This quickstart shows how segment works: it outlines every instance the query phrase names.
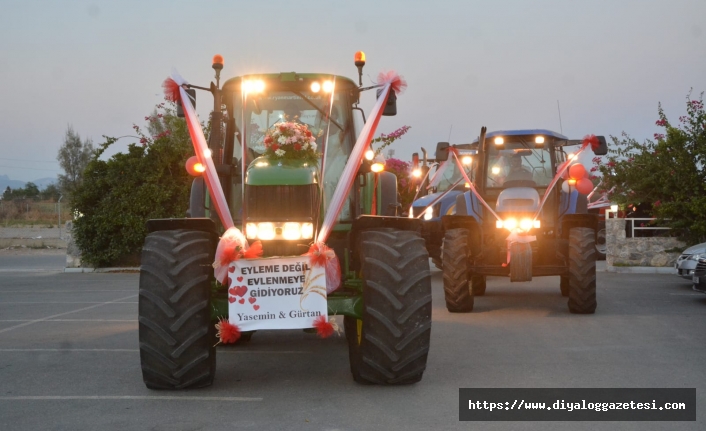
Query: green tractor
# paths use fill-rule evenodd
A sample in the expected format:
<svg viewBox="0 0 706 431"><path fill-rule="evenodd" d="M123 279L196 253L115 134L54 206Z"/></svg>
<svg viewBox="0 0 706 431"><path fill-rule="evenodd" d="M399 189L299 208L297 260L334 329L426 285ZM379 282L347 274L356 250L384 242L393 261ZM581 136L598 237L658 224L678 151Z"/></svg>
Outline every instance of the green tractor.
<svg viewBox="0 0 706 431"><path fill-rule="evenodd" d="M469 312L473 310L475 297L485 295L487 276L508 276L512 282L527 282L538 276L560 276L560 293L568 299L569 312L580 314L594 314L596 307L596 257L595 236L598 220L596 214L588 213L586 195L578 192L576 182L570 178L553 188L557 170L567 159L565 147L583 144L582 140L571 140L559 133L544 129L506 130L486 133L484 127L478 140L478 152L473 161L472 182L478 195L470 191L457 195L454 215L443 216L443 281L447 309L451 312ZM595 137L594 154L603 155L607 152L605 137ZM449 143L438 143L436 160L447 160L449 156Z"/></svg>
<svg viewBox="0 0 706 431"><path fill-rule="evenodd" d="M306 253L328 209L334 191L366 117L358 106L360 93L379 86L362 87L363 58L356 56L360 82L332 74L294 72L240 76L228 80L220 87L219 76L223 61L213 57L217 80L208 88L189 85L190 98L195 101L195 89L207 90L214 95L213 125L208 145L235 225L241 227L249 241L261 240L265 256L299 256ZM364 160L357 168L356 179L326 244L334 250L341 264L341 288L327 295L328 315L342 316L353 378L358 383L387 385L410 384L421 380L426 364L431 332L431 284L428 258L418 221L397 215L396 176L374 168L374 163ZM139 287L139 344L144 383L151 389L183 389L211 385L216 370L215 323L229 315L228 287L215 281L213 265L217 243L224 230L212 208L213 199L202 177L196 177L192 185L190 203L186 218L150 220L142 252ZM263 157L265 132L283 121L306 123L323 155L316 164L284 161L275 164ZM396 98L391 89L382 115L396 114ZM241 341L247 341L252 333L244 333Z"/></svg>

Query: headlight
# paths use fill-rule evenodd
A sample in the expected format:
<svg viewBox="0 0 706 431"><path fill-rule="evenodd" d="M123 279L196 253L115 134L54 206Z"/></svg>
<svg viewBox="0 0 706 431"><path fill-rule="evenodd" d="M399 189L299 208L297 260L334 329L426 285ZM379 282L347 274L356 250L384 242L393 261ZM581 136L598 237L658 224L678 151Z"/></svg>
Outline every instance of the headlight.
<svg viewBox="0 0 706 431"><path fill-rule="evenodd" d="M263 222L257 223L246 223L246 236L248 239L271 240L288 240L313 239L313 223L285 222L281 223Z"/></svg>
<svg viewBox="0 0 706 431"><path fill-rule="evenodd" d="M518 221L516 218L509 218L505 220L496 220L496 228L504 228L510 231L513 231L519 228L519 231L527 232L534 228L538 229L542 226L540 220L533 220L529 218L524 218Z"/></svg>
<svg viewBox="0 0 706 431"><path fill-rule="evenodd" d="M424 219L427 220L431 220L433 217L433 207L429 207L425 210Z"/></svg>
<svg viewBox="0 0 706 431"><path fill-rule="evenodd" d="M702 258L706 258L706 253L697 253L699 254L694 254L688 257L687 260L692 260L697 261Z"/></svg>

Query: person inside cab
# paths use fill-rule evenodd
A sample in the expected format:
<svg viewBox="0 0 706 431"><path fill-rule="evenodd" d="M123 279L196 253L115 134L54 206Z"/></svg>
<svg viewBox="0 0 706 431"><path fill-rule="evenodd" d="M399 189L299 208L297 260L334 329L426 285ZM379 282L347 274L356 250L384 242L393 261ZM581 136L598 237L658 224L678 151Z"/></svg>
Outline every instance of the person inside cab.
<svg viewBox="0 0 706 431"><path fill-rule="evenodd" d="M505 182L510 181L533 181L533 175L531 171L522 164L522 155L516 154L510 157L509 170L507 177L505 178Z"/></svg>

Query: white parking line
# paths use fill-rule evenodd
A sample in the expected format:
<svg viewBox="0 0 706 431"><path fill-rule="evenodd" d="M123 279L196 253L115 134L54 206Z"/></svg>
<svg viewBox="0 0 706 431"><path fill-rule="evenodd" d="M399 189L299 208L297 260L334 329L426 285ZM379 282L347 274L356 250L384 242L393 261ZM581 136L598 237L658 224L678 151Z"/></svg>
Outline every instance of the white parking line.
<svg viewBox="0 0 706 431"><path fill-rule="evenodd" d="M5 352L59 352L63 353L86 352L120 352L139 353L139 349L88 349L44 348L29 348L25 349L15 348L0 348L0 353ZM292 351L256 350L226 350L218 349L216 354L308 354L313 352L307 351Z"/></svg>
<svg viewBox="0 0 706 431"><path fill-rule="evenodd" d="M1 305L9 304L107 304L106 302L90 301L82 301L70 302L60 301L46 302L28 301L24 301L10 302L4 301L0 303ZM109 303L133 304L139 303L135 301L131 302L117 302L121 300L113 301ZM138 295L134 295L127 298L131 298Z"/></svg>
<svg viewBox="0 0 706 431"><path fill-rule="evenodd" d="M139 321L136 319L51 319L47 322L127 322L136 323ZM0 322L27 322L34 321L31 319L11 319L7 320L0 320Z"/></svg>
<svg viewBox="0 0 706 431"><path fill-rule="evenodd" d="M34 320L17 325L2 329L0 329L0 334L16 329L36 323L42 322L66 315L75 313L95 308L109 304L117 303L117 302L137 297L139 295L135 294L127 297L121 298L115 300L97 304L86 307L79 309L58 314L39 319Z"/></svg>
<svg viewBox="0 0 706 431"><path fill-rule="evenodd" d="M179 401L214 401L237 402L258 402L264 399L260 397L211 397L189 396L0 396L0 401L33 401L56 400L60 401L71 400L136 400Z"/></svg>

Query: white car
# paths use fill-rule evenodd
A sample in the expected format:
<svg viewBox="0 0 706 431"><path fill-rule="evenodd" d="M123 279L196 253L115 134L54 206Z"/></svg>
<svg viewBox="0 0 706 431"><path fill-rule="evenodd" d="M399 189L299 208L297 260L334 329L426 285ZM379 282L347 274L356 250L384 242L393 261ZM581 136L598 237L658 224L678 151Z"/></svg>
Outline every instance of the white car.
<svg viewBox="0 0 706 431"><path fill-rule="evenodd" d="M692 280L699 258L706 258L706 243L701 243L688 248L682 252L682 253L676 260L675 267L679 276L685 279Z"/></svg>

